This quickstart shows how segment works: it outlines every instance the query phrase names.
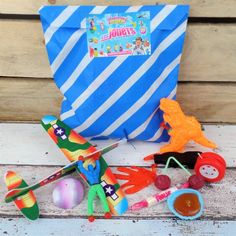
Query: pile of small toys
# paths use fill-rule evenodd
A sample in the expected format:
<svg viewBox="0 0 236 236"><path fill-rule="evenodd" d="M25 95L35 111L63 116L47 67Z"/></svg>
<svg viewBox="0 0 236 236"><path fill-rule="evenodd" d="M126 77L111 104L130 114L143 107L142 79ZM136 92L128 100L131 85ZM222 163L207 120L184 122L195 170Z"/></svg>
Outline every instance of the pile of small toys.
<svg viewBox="0 0 236 236"><path fill-rule="evenodd" d="M5 182L9 190L5 197L5 202L14 202L17 207L25 217L31 220L36 220L39 216L39 208L33 191L65 176L77 171L80 175L90 187L88 194L88 220L91 222L95 220L93 202L97 195L102 203L105 218L111 218L112 214L121 215L128 210L135 211L158 204L166 200L170 211L178 218L189 220L196 219L202 215L204 207L202 194L198 191L208 182L211 183L221 181L225 175L226 167L226 161L219 155L212 152L201 152L197 151L183 152L185 146L190 140L209 148L215 149L217 146L205 137L199 123L194 117L186 116L182 111L178 103L173 100L162 98L160 104L160 108L163 112L163 122L162 127L168 130L170 138L170 143L162 147L159 153L152 154L144 158L146 160L154 160L151 170L135 166L129 167L120 167L116 169L122 173L113 174L102 155L119 146L120 144L129 140L120 140L102 149L98 150L85 139L75 132L62 122L53 116L45 116L42 120L42 125L53 140L71 163L63 167L51 175L35 184L29 186L22 178L12 171L8 171L5 176ZM70 178L59 180L56 185L53 191L53 201L56 206L63 209L73 208L81 202L84 196L84 188L78 179ZM125 194L133 194L145 188L153 183L160 192L128 207L128 202ZM170 177L166 174L166 170L170 167L175 168L180 168L185 172L187 177L185 182L172 186ZM117 179L126 181L121 186L118 184ZM194 174L190 173L189 169L194 169ZM161 172L160 165L165 165Z"/></svg>
<svg viewBox="0 0 236 236"><path fill-rule="evenodd" d="M125 189L125 194L132 194L141 190L150 184L154 183L157 189L162 191L154 195L132 205L129 209L133 211L152 206L166 200L170 211L176 216L181 219L190 220L195 219L201 216L203 212L203 198L199 191L205 184L207 182L211 183L220 181L224 177L226 169L226 161L219 155L212 152L204 152L194 151L181 153L184 149L185 145L191 140L208 148L216 148L217 146L206 138L203 133L199 122L193 117L186 116L182 111L179 105L176 101L165 98L161 99L160 108L164 113L163 115L164 123L162 124L163 128L167 129L170 136L170 143L160 148L160 153L155 153L144 158L144 160L154 160L154 164L151 171L147 169L138 167L119 167L118 170L126 174L116 174L117 179L128 180L121 187ZM185 183L181 183L171 187L171 180L168 175L165 174L168 167L181 168L184 170L188 177ZM156 167L161 164L166 166L162 171L162 173L157 175ZM191 174L187 169L194 169L195 174Z"/></svg>

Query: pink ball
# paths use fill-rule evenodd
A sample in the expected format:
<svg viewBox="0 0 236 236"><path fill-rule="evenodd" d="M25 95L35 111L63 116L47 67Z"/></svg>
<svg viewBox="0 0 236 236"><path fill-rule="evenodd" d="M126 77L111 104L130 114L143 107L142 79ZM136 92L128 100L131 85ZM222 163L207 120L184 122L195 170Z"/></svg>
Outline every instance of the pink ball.
<svg viewBox="0 0 236 236"><path fill-rule="evenodd" d="M79 204L82 200L84 196L84 188L80 181L76 179L72 178L65 178L67 179L63 179L56 183L55 187L53 191L53 203L58 207L64 209L69 209L73 208Z"/></svg>

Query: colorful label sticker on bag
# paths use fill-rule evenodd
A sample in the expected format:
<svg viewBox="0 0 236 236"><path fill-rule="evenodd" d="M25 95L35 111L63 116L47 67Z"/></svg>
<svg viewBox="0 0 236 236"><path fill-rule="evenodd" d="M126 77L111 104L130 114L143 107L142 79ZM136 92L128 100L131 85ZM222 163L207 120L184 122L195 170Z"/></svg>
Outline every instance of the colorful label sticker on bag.
<svg viewBox="0 0 236 236"><path fill-rule="evenodd" d="M105 57L125 55L151 55L150 30L150 14L147 10L142 12L134 13L121 13L97 15L92 15L88 17L86 23L88 48L89 52L91 58L96 57Z"/></svg>

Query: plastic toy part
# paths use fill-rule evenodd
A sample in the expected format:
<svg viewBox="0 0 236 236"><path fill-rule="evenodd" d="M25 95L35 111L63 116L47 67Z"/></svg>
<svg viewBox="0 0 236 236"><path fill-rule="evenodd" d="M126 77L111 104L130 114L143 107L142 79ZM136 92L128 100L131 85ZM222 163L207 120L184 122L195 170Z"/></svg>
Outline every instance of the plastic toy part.
<svg viewBox="0 0 236 236"><path fill-rule="evenodd" d="M112 216L110 212L106 212L104 215L105 220L106 219L110 219Z"/></svg>
<svg viewBox="0 0 236 236"><path fill-rule="evenodd" d="M189 177L188 181L189 183L189 187L193 188L194 189L199 189L203 187L205 183L204 179L202 176L192 175L177 159L173 157L169 157L166 163L166 165L163 172L165 173L171 162L171 160L173 164L173 161L182 169L186 172ZM164 190L170 187L170 178L166 175L158 175L155 182L155 185L158 189L163 190Z"/></svg>
<svg viewBox="0 0 236 236"><path fill-rule="evenodd" d="M194 167L196 163L199 156L202 152L196 151L189 151L183 153L175 152L157 153L153 154L153 157L155 164L161 164L165 165L166 164L169 157L173 157L177 160L183 165L187 167L189 169L194 169ZM169 164L169 167L177 168L181 167L173 160L171 160ZM150 154L149 156L151 156ZM145 159L146 161L146 158Z"/></svg>
<svg viewBox="0 0 236 236"><path fill-rule="evenodd" d="M201 194L197 190L189 189L180 189L171 194L167 200L167 203L170 210L174 215L181 219L188 220L193 220L198 218L202 215L203 211L203 199Z"/></svg>
<svg viewBox="0 0 236 236"><path fill-rule="evenodd" d="M226 167L226 163L224 159L219 155L215 153L209 152L205 152L200 155L194 168L195 171L197 175L201 176L208 182L217 182L223 179L225 175Z"/></svg>
<svg viewBox="0 0 236 236"><path fill-rule="evenodd" d="M25 217L30 220L34 220L38 219L39 215L39 209L36 198L32 189L29 189L23 192L25 193L13 200L16 206ZM16 173L12 171L7 171L7 172L4 177L5 182L7 187L9 191L6 195L5 199L6 203L7 196L11 195L11 191L15 192L19 189L27 189L28 185L23 178Z"/></svg>
<svg viewBox="0 0 236 236"><path fill-rule="evenodd" d="M127 182L121 185L121 189L122 188L126 190L124 192L127 194L132 194L137 192L141 190L154 182L157 176L156 175L156 165L152 165L152 170L148 170L144 168L133 166L129 168L127 167L118 167L117 170L125 173L125 175L121 174L115 174L115 177L118 179L123 180L127 180Z"/></svg>
<svg viewBox="0 0 236 236"><path fill-rule="evenodd" d="M207 139L202 132L200 123L194 117L190 116L186 116L183 112L178 102L166 98L162 98L160 104L160 109L164 112L163 116L164 122L170 126L168 132L170 136L170 143L160 148L160 153L169 152L178 152L182 151L185 145L191 140L192 140L199 144L209 148L217 148L216 144Z"/></svg>
<svg viewBox="0 0 236 236"><path fill-rule="evenodd" d="M170 188L171 182L170 178L166 175L158 175L156 178L155 182L155 186L159 189L161 190L165 190L169 188ZM163 172L164 173L166 172L168 167L169 167L171 160L173 161L180 167L188 174L191 175L191 173L187 171L183 165L177 160L173 157L169 157L167 161L164 169Z"/></svg>
<svg viewBox="0 0 236 236"><path fill-rule="evenodd" d="M71 209L78 205L83 199L84 195L84 188L80 181L76 179L72 178L66 178L68 179L59 180L61 181L57 182L53 191L53 203L58 207L64 209Z"/></svg>
<svg viewBox="0 0 236 236"><path fill-rule="evenodd" d="M170 164L171 160L175 161L176 163L177 164L178 164L180 168L186 172L190 177L191 175L191 173L180 163L177 159L173 157L169 157L166 163L166 165L164 169L164 171L166 171Z"/></svg>
<svg viewBox="0 0 236 236"><path fill-rule="evenodd" d="M198 177L202 177L205 181L210 182L215 182L219 181L224 177L226 169L226 163L224 159L224 158L217 154L212 152L187 152L183 153L173 152L168 152L166 153L156 153L148 156L144 159L147 160L154 159L155 164L166 164L168 160L171 156L178 160L182 165L186 166L190 169L194 169ZM173 168L180 167L173 159L169 162L169 167L173 167L175 167ZM202 182L202 180L198 178L199 181ZM194 189L196 187L190 186Z"/></svg>

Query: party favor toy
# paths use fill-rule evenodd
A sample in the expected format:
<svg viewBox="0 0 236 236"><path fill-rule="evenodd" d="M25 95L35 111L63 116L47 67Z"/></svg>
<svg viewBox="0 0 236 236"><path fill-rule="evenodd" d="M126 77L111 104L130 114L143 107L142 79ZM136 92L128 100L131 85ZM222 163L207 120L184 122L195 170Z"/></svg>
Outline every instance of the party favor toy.
<svg viewBox="0 0 236 236"><path fill-rule="evenodd" d="M187 174L189 177L188 182L190 187L194 189L199 189L203 187L204 185L204 180L202 176L197 175L193 175L177 160L173 157L169 157L166 164L165 169L164 167L163 173L165 173L166 172L168 167L171 160L175 161ZM155 185L158 189L163 190L170 188L171 182L171 181L168 175L163 174L161 175L157 175L155 182Z"/></svg>
<svg viewBox="0 0 236 236"><path fill-rule="evenodd" d="M24 180L14 172L8 171L5 176L5 182L9 190L5 197L5 202L8 203L14 201L17 207L25 217L31 220L36 220L39 216L39 211L36 199L33 191L65 176L73 172L77 169L78 161L78 156L76 159L76 154L75 152L74 161L69 164L58 170L49 176L38 182L32 185L28 186ZM81 149L85 161L91 163L92 159L100 157L101 159L101 155L106 153L117 147L123 140L112 144L100 150L97 150L93 147L90 151L86 153L85 150ZM119 201L114 201L112 206L110 202L110 207L113 212L117 211L117 213L123 213L128 207L127 201L119 188L117 183L114 188L115 188L114 194L116 194ZM111 184L107 180L108 184L101 186L107 187L113 189ZM109 167L105 171L110 171ZM112 172L107 172L112 176ZM62 138L65 138L65 133ZM84 140L82 137L80 141ZM115 184L115 179L113 176L113 178ZM73 148L73 145L69 147ZM77 150L78 154L79 152L78 148ZM102 180L105 182L106 180ZM105 161L102 159L104 161L103 166Z"/></svg>
<svg viewBox="0 0 236 236"><path fill-rule="evenodd" d="M197 175L201 176L208 182L217 182L223 179L225 175L226 169L226 163L223 157L215 153L210 152L206 152L201 154L200 154L195 165L194 169Z"/></svg>
<svg viewBox="0 0 236 236"><path fill-rule="evenodd" d="M173 152L157 153L151 154L145 157L144 159L145 161L154 160L154 163L158 165L164 165L166 164L169 157L173 157L177 160L183 165L190 169L194 169L194 167L196 163L199 156L202 152L198 151L188 151L186 152L181 153L177 152ZM169 167L177 168L181 167L173 160L171 160L169 164Z"/></svg>
<svg viewBox="0 0 236 236"><path fill-rule="evenodd" d="M226 167L226 163L223 157L218 154L211 152L204 152L204 153L197 151L189 151L191 152L178 153L178 152L156 153L148 156L143 159L145 160L149 160L154 159L155 164L166 164L170 156L171 157L172 156L182 164L190 169L194 169L197 175L203 177L205 181L210 182L217 182L221 180L222 180L225 175ZM170 160L169 165L169 167L181 167L174 160Z"/></svg>
<svg viewBox="0 0 236 236"><path fill-rule="evenodd" d="M73 162L79 158L77 157L87 155L96 151L96 148L89 143L89 142L66 125L55 117L53 116L45 116L42 120L42 125L48 133L53 140L65 155L69 161ZM105 192L109 207L112 213L116 215L120 215L124 213L128 208L128 202L117 181L111 170L101 155L98 154L97 156L94 155L93 157L85 160L83 165L85 169L90 165L96 166L96 162L95 159L99 158L100 170L98 180ZM77 164L76 169L81 175L84 180L91 186L91 183L84 174L80 170Z"/></svg>
<svg viewBox="0 0 236 236"><path fill-rule="evenodd" d="M103 188L100 184L99 176L100 174L101 169L100 165L99 158L95 158L95 167L91 164L88 165L85 169L83 165L84 163L84 159L82 156L79 158L78 167L79 171L84 175L88 182L90 186L89 192L88 195L88 211L89 221L92 222L96 219L93 215L93 202L95 197L98 196L100 200L102 203L105 214L105 218L111 218L110 210L107 202L106 195ZM106 193L113 190L110 188L106 188Z"/></svg>
<svg viewBox="0 0 236 236"><path fill-rule="evenodd" d="M150 170L140 167L135 166L129 167L118 167L117 170L122 172L126 174L122 175L124 174L115 174L115 177L118 179L123 180L127 180L127 182L121 185L121 188L123 188L126 194L132 194L137 192L141 190L154 182L156 178L156 165L152 165L152 170Z"/></svg>
<svg viewBox="0 0 236 236"><path fill-rule="evenodd" d="M203 211L203 199L199 191L198 191L191 189L180 189L171 194L168 198L167 201L168 206L171 212L176 216L181 219L187 220L191 220L199 218L202 215Z"/></svg>
<svg viewBox="0 0 236 236"><path fill-rule="evenodd" d="M197 121L195 117L190 116L186 116L183 112L178 102L167 98L162 98L160 102L160 109L164 112L163 116L166 126L171 126L168 132L170 136L170 143L160 148L160 153L169 152L177 152L182 151L185 145L191 140L199 144L209 148L217 148L216 144L207 139L202 132L200 123Z"/></svg>
<svg viewBox="0 0 236 236"><path fill-rule="evenodd" d="M149 197L148 197L145 199L132 205L132 206L128 208L132 211L134 211L139 210L144 208L153 206L158 204L164 201L173 193L179 189L189 188L189 183L187 182L183 184L178 184L175 186L158 193Z"/></svg>
<svg viewBox="0 0 236 236"><path fill-rule="evenodd" d="M53 194L52 195L53 199L53 203L58 207L64 209L71 209L77 206L83 200L84 194L84 188L82 184L78 179L72 178L66 178L57 182L53 190Z"/></svg>

